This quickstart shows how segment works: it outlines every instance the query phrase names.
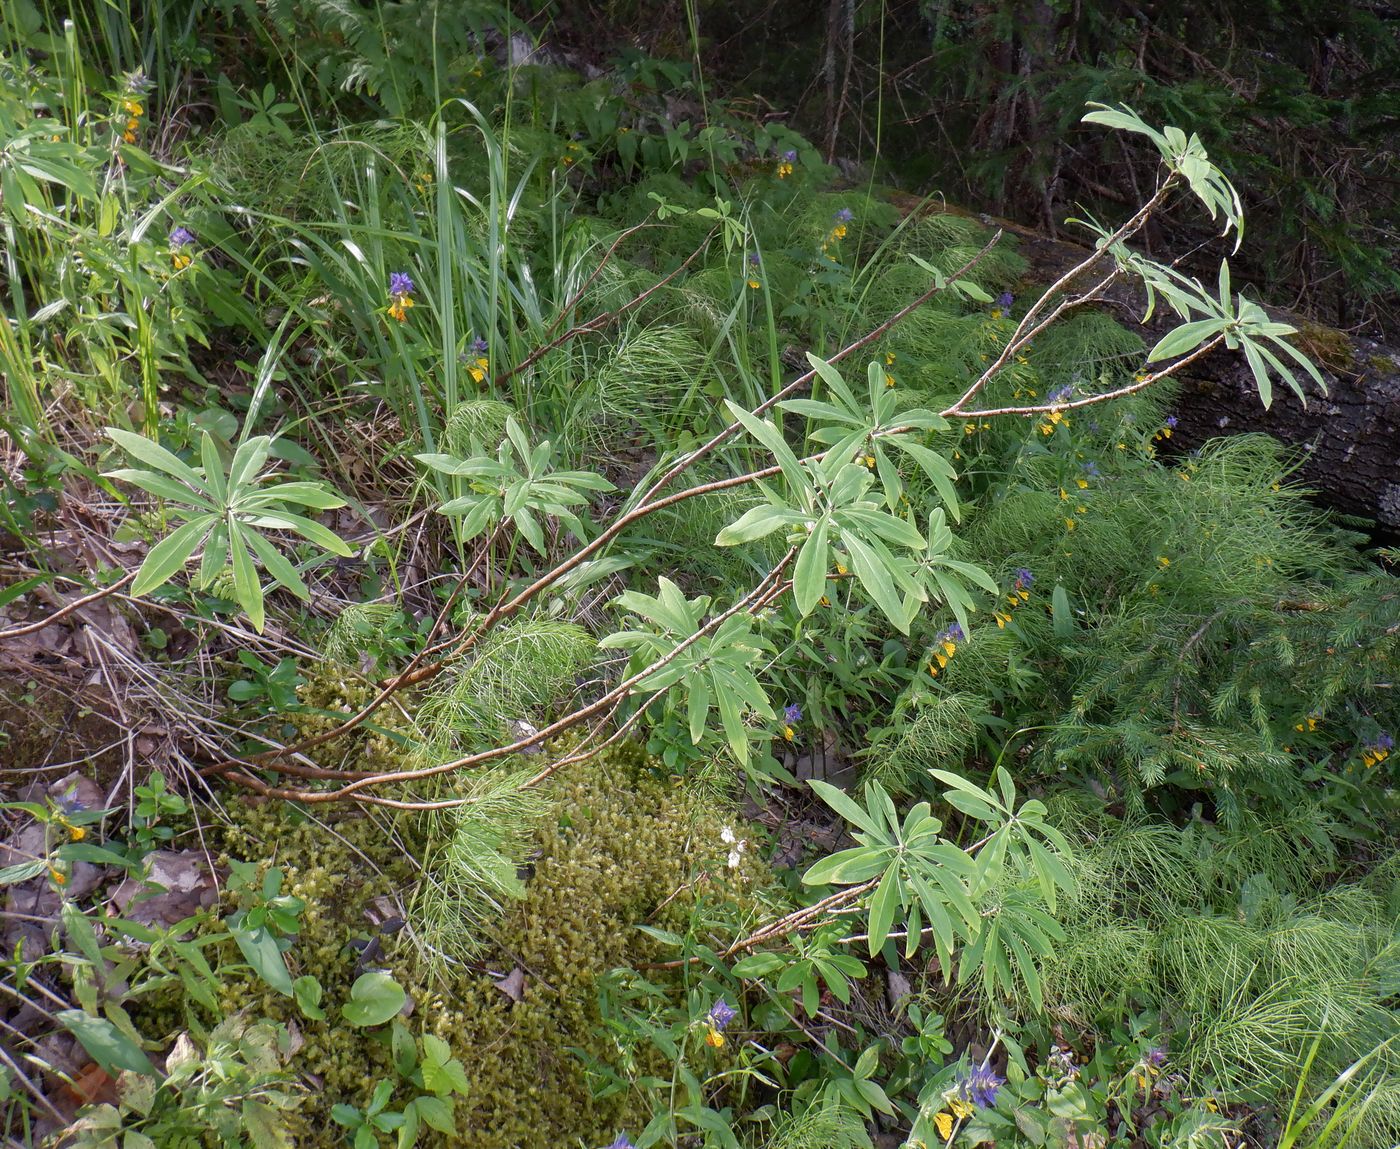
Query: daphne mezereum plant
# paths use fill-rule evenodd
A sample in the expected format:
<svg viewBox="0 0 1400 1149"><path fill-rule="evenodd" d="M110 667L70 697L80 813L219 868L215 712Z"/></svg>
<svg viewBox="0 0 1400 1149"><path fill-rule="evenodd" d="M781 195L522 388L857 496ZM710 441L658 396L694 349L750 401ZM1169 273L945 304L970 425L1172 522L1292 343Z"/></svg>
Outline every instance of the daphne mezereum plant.
<svg viewBox="0 0 1400 1149"><path fill-rule="evenodd" d="M162 499L170 514L184 523L151 548L136 576L131 593L140 595L164 585L199 554L200 562L194 586L203 589L211 587L231 569L232 595L259 632L265 620L264 589L258 571L259 565L279 585L306 601L310 593L293 563L265 535L264 531L293 531L326 553L348 557L352 549L330 529L292 507L326 510L345 506L345 501L320 482L276 482L264 471L274 440L258 435L240 443L226 466L210 433L202 433L200 469L191 466L167 449L143 436L112 427L107 434L120 448L150 469L130 468L110 471L107 477L122 480Z"/></svg>
<svg viewBox="0 0 1400 1149"><path fill-rule="evenodd" d="M851 576L895 629L907 634L913 616L931 602L946 604L965 627L976 589L996 590L985 571L948 557L958 508L952 450L937 439L952 418L1056 414L1140 391L1221 345L1240 348L1256 372L1262 401L1268 402L1274 375L1301 394L1296 378L1276 351L1317 372L1282 339L1293 329L1266 320L1258 306L1229 290L1228 269L1222 265L1218 293L1126 247L1175 189L1188 190L1228 234L1242 228L1240 200L1194 135L1150 128L1130 109L1096 106L1085 120L1148 135L1163 157L1155 194L1113 232L1097 226L1098 248L1033 302L1004 347L943 411L896 410L881 367L871 366L865 396L850 386L835 364L863 349L936 294L978 292L966 276L999 240L999 235L952 276L928 266L932 282L917 299L825 361L809 355L810 368L751 410L728 403L731 422L706 442L658 466L600 530L587 524L585 500L611 485L586 471L555 472L548 443L531 445L523 427L513 425L495 458L477 451L465 459L439 453L422 458L434 470L465 484L441 512L464 516L463 535L492 541L505 530L540 552L549 520L562 524L580 545L452 635L425 646L403 671L386 682L370 704L332 729L289 746L209 766L263 793L315 803L345 800L413 807L450 805L454 800L415 798L415 787L426 780L507 756L581 725L587 732L567 757L542 768L524 784L530 785L625 735L656 704L683 715L693 740L709 736L705 716L718 704L726 743L742 762L747 742L767 736L750 718L774 714L758 670L781 614L769 608L789 593L800 618L828 600L832 579ZM360 724L394 692L432 678L480 647L483 638L549 591L585 586L627 565L613 545L634 523L688 499L739 487L757 488L763 501L718 533L717 544L727 547L781 533L788 550L757 583L732 598L666 605L675 595L625 594L615 605L636 621L602 640L602 647L629 649L633 654L622 681L539 731L448 761L391 772L321 770L298 756ZM168 500L186 523L151 551L139 577L138 591L152 590L175 575L204 543L199 579L206 584L229 561L238 600L260 626L263 595L256 564L295 593L305 593L297 570L261 531L289 529L332 553L345 553L342 541L310 519L286 509L289 502L320 509L342 504L317 483L265 484L266 441L243 443L226 476L206 439L202 474L136 436L123 435L121 445L159 471L115 473ZM1187 321L1161 340L1130 384L1013 406L985 405L982 396L1001 370L1058 318L1099 298L1114 281L1130 275ZM667 493L672 484L742 435L774 460L771 465ZM915 474L932 487L942 504L917 522L905 488ZM799 457L782 422L785 415L805 419L816 454ZM286 781L271 783L246 769L275 765ZM295 784L334 777L332 786ZM445 630L446 609L432 634Z"/></svg>

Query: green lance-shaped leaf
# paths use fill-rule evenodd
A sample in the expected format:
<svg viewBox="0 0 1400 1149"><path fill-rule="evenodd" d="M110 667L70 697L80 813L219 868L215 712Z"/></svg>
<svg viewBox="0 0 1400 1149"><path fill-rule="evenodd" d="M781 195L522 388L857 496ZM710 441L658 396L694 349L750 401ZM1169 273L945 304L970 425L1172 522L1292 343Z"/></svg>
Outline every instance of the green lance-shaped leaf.
<svg viewBox="0 0 1400 1149"><path fill-rule="evenodd" d="M248 964L267 985L280 994L290 997L294 996L294 984L276 939L265 926L250 929L230 922L230 932Z"/></svg>
<svg viewBox="0 0 1400 1149"><path fill-rule="evenodd" d="M895 917L903 902L903 890L898 863L889 866L871 898L867 925L869 951L872 956L879 952L893 925Z"/></svg>
<svg viewBox="0 0 1400 1149"><path fill-rule="evenodd" d="M181 526L152 548L143 563L133 584L132 593L139 596L163 585L187 564L217 521L217 516L209 514L200 516Z"/></svg>
<svg viewBox="0 0 1400 1149"><path fill-rule="evenodd" d="M120 429L108 427L107 435L128 454L140 461L178 479L198 491L204 490L206 485L202 478L191 468L170 451L144 436Z"/></svg>
<svg viewBox="0 0 1400 1149"><path fill-rule="evenodd" d="M146 1076L158 1077L158 1071L136 1042L109 1020L93 1016L77 1009L59 1011L57 1018L78 1040L97 1063L108 1073L114 1077L124 1070Z"/></svg>
<svg viewBox="0 0 1400 1149"><path fill-rule="evenodd" d="M815 608L824 594L829 555L830 517L822 516L815 524L800 550L794 568L794 599L799 612L804 618Z"/></svg>

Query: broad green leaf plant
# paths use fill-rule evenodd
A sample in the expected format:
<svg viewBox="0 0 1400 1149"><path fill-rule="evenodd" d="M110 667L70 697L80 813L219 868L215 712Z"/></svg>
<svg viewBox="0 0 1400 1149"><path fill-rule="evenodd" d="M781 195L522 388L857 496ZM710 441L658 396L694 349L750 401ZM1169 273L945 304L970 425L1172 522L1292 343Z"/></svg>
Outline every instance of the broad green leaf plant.
<svg viewBox="0 0 1400 1149"><path fill-rule="evenodd" d="M1018 804L1015 785L1006 769L997 767L997 794L948 771L930 772L949 787L945 800L966 816L989 827L989 833L966 850L941 835L943 824L926 801L917 803L901 817L887 793L875 782L867 787L864 807L836 786L814 779L810 784L820 797L855 828L857 845L819 860L803 874L804 885L861 886L869 890L866 943L872 956L881 951L898 921L904 923L904 956L914 955L927 931L944 968L952 969L956 951L959 983L979 973L988 997L1013 991L1019 979L1038 1006L1043 998L1035 959L1049 955L1063 932L1053 916L1059 891L1072 894L1076 885L1062 859L1070 853L1066 838L1045 821L1046 807L1034 798Z"/></svg>
<svg viewBox="0 0 1400 1149"><path fill-rule="evenodd" d="M457 532L464 543L508 521L540 556L548 555L543 521L552 518L564 524L580 544L588 540L589 530L573 508L588 504L588 492L612 491L613 485L602 477L588 472L552 470L556 450L548 439L532 446L519 423L513 416L506 421L506 434L493 458L482 451L480 442L473 442L474 453L465 459L442 453L425 453L415 457L426 466L447 476L466 480L466 491L438 506L439 514L460 518Z"/></svg>
<svg viewBox="0 0 1400 1149"><path fill-rule="evenodd" d="M326 510L346 505L345 500L317 481L278 482L264 470L274 445L270 436L255 436L240 443L226 466L211 435L204 431L201 442L201 468L192 467L166 448L139 434L109 427L108 436L144 468L124 468L105 473L107 477L127 482L163 500L169 515L185 522L151 548L133 583L132 594L145 594L166 584L198 555L200 563L194 586L208 590L231 568L233 597L260 633L265 623L265 590L258 572L260 566L273 580L305 601L310 593L296 567L263 532L289 531L307 540L322 552L347 557L353 550L336 533L292 507Z"/></svg>
<svg viewBox="0 0 1400 1149"><path fill-rule="evenodd" d="M830 400L792 399L778 403L778 409L819 422L809 438L832 445L819 456L799 461L778 426L728 403L731 416L776 457L785 489L763 486L767 505L753 508L717 535L717 546L739 545L784 529L798 550L793 576L794 601L803 618L811 613L830 589L829 572L850 570L891 623L906 635L915 616L930 600L946 600L964 624L972 603L968 582L996 594L995 582L978 567L952 559L946 554L952 539L942 507L931 511L926 534L912 523L899 464L900 455L929 481L956 520L960 515L951 461L913 434L946 431L949 423L942 416L921 408L898 412L881 364L871 363L868 370L868 402L859 401L833 364L808 354L813 370L830 392Z"/></svg>

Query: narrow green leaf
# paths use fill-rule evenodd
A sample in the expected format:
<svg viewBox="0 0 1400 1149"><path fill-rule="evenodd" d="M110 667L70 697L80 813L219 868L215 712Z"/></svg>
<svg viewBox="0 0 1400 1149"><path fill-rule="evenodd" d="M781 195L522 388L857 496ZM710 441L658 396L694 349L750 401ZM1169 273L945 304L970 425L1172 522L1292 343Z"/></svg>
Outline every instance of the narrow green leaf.
<svg viewBox="0 0 1400 1149"><path fill-rule="evenodd" d="M818 860L803 875L802 880L805 885L850 885L869 880L884 871L889 861L887 853L881 850L862 846L843 850Z"/></svg>
<svg viewBox="0 0 1400 1149"><path fill-rule="evenodd" d="M1190 351L1226 327L1226 323L1223 319L1209 318L1184 324L1174 329L1161 339L1148 354L1148 362L1154 362L1175 357Z"/></svg>
<svg viewBox="0 0 1400 1149"><path fill-rule="evenodd" d="M130 455L142 462L185 482L198 491L205 491L206 484L194 470L172 453L144 436L117 428L106 428L108 436Z"/></svg>
<svg viewBox="0 0 1400 1149"><path fill-rule="evenodd" d="M271 441L268 436L260 435L248 439L238 446L230 465L227 481L230 501L234 501L241 489L252 486L270 453Z"/></svg>
<svg viewBox="0 0 1400 1149"><path fill-rule="evenodd" d="M198 517L178 528L151 549L143 563L132 586L132 595L139 596L159 587L180 571L195 553L215 522L215 516L211 514Z"/></svg>
<svg viewBox="0 0 1400 1149"><path fill-rule="evenodd" d="M244 541L241 530L236 522L230 522L228 526L230 552L232 559L235 598L249 618L258 634L262 632L265 621L264 598L260 580L252 557Z"/></svg>
<svg viewBox="0 0 1400 1149"><path fill-rule="evenodd" d="M819 519L803 544L796 561L794 572L794 600L800 615L806 617L816 606L825 592L827 569L829 558L829 539L830 519L826 515Z"/></svg>
<svg viewBox="0 0 1400 1149"><path fill-rule="evenodd" d="M784 476L795 491L810 490L811 485L796 456L788 445L775 425L759 418L731 400L726 400L726 406L734 420L740 424L772 453L782 470Z"/></svg>
<svg viewBox="0 0 1400 1149"><path fill-rule="evenodd" d="M260 926L255 929L248 929L230 924L230 932L248 964L267 985L278 993L290 997L294 996L294 983L275 938L265 927Z"/></svg>
<svg viewBox="0 0 1400 1149"><path fill-rule="evenodd" d="M194 507L210 513L215 509L215 504L198 492L168 476L151 471L132 469L121 469L104 473L106 477L131 484L158 497L172 501L178 505Z"/></svg>
<svg viewBox="0 0 1400 1149"><path fill-rule="evenodd" d="M882 833L877 822L851 798L843 791L831 784L819 779L810 779L809 784L818 796L846 820L880 839L888 841L888 836Z"/></svg>
<svg viewBox="0 0 1400 1149"><path fill-rule="evenodd" d="M891 574L879 560L868 544L850 532L842 532L842 541L851 560L852 569L861 584L887 618L901 633L908 634L910 625L902 604L896 593Z"/></svg>
<svg viewBox="0 0 1400 1149"><path fill-rule="evenodd" d="M798 512L769 505L750 508L737 520L721 529L715 540L716 546L734 546L757 540L783 527L802 522L805 517Z"/></svg>
<svg viewBox="0 0 1400 1149"><path fill-rule="evenodd" d="M309 601L310 597L309 590L292 564L265 538L255 530L246 531L246 540L256 553L264 568L280 585L293 592L296 596L304 601Z"/></svg>
<svg viewBox="0 0 1400 1149"><path fill-rule="evenodd" d="M710 686L707 677L697 674L690 682L687 700L687 711L689 728L692 744L699 746L703 735L711 704Z"/></svg>
<svg viewBox="0 0 1400 1149"><path fill-rule="evenodd" d="M204 478L213 502L221 505L226 499L227 489L218 450L212 435L206 430L201 437L201 459L204 471Z"/></svg>
<svg viewBox="0 0 1400 1149"><path fill-rule="evenodd" d="M324 526L306 517L286 510L279 509L275 511L260 511L252 520L253 526L291 529L328 552L344 557L349 557L354 553L350 545Z"/></svg>
<svg viewBox="0 0 1400 1149"><path fill-rule="evenodd" d="M1057 584L1052 591L1052 629L1055 636L1061 639L1067 639L1073 636L1074 630L1074 616L1071 609L1067 591L1061 584Z"/></svg>
<svg viewBox="0 0 1400 1149"><path fill-rule="evenodd" d="M878 953L889 934L897 911L902 903L902 894L898 865L890 865L870 901L868 921L868 939L869 951L872 957Z"/></svg>

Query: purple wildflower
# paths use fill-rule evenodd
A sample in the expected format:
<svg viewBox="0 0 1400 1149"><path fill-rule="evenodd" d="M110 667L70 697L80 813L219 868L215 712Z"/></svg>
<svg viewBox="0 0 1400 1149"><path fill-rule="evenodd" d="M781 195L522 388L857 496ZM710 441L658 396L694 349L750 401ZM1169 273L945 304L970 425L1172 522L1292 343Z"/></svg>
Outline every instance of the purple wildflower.
<svg viewBox="0 0 1400 1149"><path fill-rule="evenodd" d="M847 223L853 220L853 211L847 207L843 207L835 212L834 218L838 223Z"/></svg>
<svg viewBox="0 0 1400 1149"><path fill-rule="evenodd" d="M736 1011L726 1003L724 999L720 997L711 1007L706 1016L709 1024L716 1030L723 1030L736 1015Z"/></svg>
<svg viewBox="0 0 1400 1149"><path fill-rule="evenodd" d="M1081 468L1088 477L1092 478L1096 478L1100 477L1100 472L1096 462L1091 460L1081 464Z"/></svg>
<svg viewBox="0 0 1400 1149"><path fill-rule="evenodd" d="M1393 749L1395 745L1395 740L1388 732L1382 731L1377 737L1374 744L1377 748L1389 751Z"/></svg>
<svg viewBox="0 0 1400 1149"><path fill-rule="evenodd" d="M473 355L478 356L486 355L489 349L489 345L486 339L480 336L474 338L470 346L470 350Z"/></svg>
<svg viewBox="0 0 1400 1149"><path fill-rule="evenodd" d="M748 257L748 262L751 266L757 268L760 264L760 256L756 253L751 253Z"/></svg>
<svg viewBox="0 0 1400 1149"><path fill-rule="evenodd" d="M394 272L390 274L389 285L389 295L394 296L405 296L412 295L415 290L414 282L408 273Z"/></svg>
<svg viewBox="0 0 1400 1149"><path fill-rule="evenodd" d="M1165 1063L1167 1059L1167 1052L1165 1048L1159 1046L1148 1049L1144 1059L1147 1065L1159 1067Z"/></svg>
<svg viewBox="0 0 1400 1149"><path fill-rule="evenodd" d="M1015 584L1017 589L1027 589L1034 583L1034 575L1028 568L1017 568L1014 573L1015 579Z"/></svg>
<svg viewBox="0 0 1400 1149"><path fill-rule="evenodd" d="M798 704L794 703L784 707L784 719L789 724L800 722L803 716L803 712Z"/></svg>
<svg viewBox="0 0 1400 1149"><path fill-rule="evenodd" d="M1178 424L1178 418L1174 415L1170 415L1165 419L1165 426L1171 429L1175 429Z"/></svg>
<svg viewBox="0 0 1400 1149"><path fill-rule="evenodd" d="M183 226L177 226L169 233L168 244L173 249L179 249L194 244L196 239L195 235L188 229Z"/></svg>
<svg viewBox="0 0 1400 1149"><path fill-rule="evenodd" d="M635 1149L633 1144L625 1133L621 1133L609 1147L609 1149Z"/></svg>
<svg viewBox="0 0 1400 1149"><path fill-rule="evenodd" d="M959 623L954 622L937 636L936 641L939 642L947 641L958 642L963 641L965 636L963 629Z"/></svg>
<svg viewBox="0 0 1400 1149"><path fill-rule="evenodd" d="M1047 401L1051 404L1062 403L1067 401L1072 397L1074 389L1073 384L1066 384L1062 386L1054 389L1047 394Z"/></svg>
<svg viewBox="0 0 1400 1149"><path fill-rule="evenodd" d="M1003 312L1009 311L1014 301L1014 295L1009 291L1003 291L997 298L995 306Z"/></svg>
<svg viewBox="0 0 1400 1149"><path fill-rule="evenodd" d="M783 162L790 164L795 163L798 157L798 154L796 150L787 150L782 155Z"/></svg>
<svg viewBox="0 0 1400 1149"><path fill-rule="evenodd" d="M1005 1082L990 1066L980 1065L972 1069L962 1083L961 1088L967 1100L983 1108L993 1107L999 1087Z"/></svg>
<svg viewBox="0 0 1400 1149"><path fill-rule="evenodd" d="M69 815L85 811L87 807L77 794L76 787L72 787L55 800L55 804L61 813Z"/></svg>

